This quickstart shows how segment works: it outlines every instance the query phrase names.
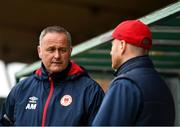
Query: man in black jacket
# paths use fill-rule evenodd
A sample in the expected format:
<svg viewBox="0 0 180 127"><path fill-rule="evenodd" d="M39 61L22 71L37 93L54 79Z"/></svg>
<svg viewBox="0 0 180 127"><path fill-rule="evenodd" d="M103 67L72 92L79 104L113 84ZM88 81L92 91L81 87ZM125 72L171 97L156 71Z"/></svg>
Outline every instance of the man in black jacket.
<svg viewBox="0 0 180 127"><path fill-rule="evenodd" d="M112 68L116 70L115 74L116 78L112 81L99 110L94 120L93 125L100 126L118 126L127 125L125 126L136 125L144 126L147 125L174 125L175 113L173 98L167 86L158 73L154 68L154 66L148 55L148 51L152 46L152 36L150 31L148 27L139 20L129 20L121 23L117 26L113 32L112 37L113 37L111 53L112 59Z"/></svg>
<svg viewBox="0 0 180 127"><path fill-rule="evenodd" d="M30 126L83 126L91 125L94 118L99 108L103 98L104 93L100 86L89 76L85 69L70 60L71 53L72 49L71 41L71 37L69 32L63 28L59 26L51 26L44 29L41 33L39 41L38 52L40 58L42 62L41 67L38 69L31 75L27 78L19 82L10 92L8 96L2 112L0 116L0 125Z"/></svg>

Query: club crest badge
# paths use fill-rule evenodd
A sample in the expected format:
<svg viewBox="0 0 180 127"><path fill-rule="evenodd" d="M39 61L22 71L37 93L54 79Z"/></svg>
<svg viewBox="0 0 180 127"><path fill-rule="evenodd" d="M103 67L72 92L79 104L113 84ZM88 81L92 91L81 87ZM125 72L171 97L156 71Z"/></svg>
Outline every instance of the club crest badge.
<svg viewBox="0 0 180 127"><path fill-rule="evenodd" d="M69 95L65 95L61 98L60 103L62 106L69 106L72 102L72 97Z"/></svg>

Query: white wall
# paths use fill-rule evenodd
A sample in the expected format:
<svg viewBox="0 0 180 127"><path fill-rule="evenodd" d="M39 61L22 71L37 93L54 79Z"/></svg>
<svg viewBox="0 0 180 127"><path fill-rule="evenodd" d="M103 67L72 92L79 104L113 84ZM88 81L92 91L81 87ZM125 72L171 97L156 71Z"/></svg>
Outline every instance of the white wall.
<svg viewBox="0 0 180 127"><path fill-rule="evenodd" d="M7 78L7 73L6 69L5 64L3 61L0 61L0 97L6 97L9 92L10 88L8 79Z"/></svg>
<svg viewBox="0 0 180 127"><path fill-rule="evenodd" d="M6 65L5 64L1 59L0 61L0 98L6 98L12 87L16 84L15 77L15 73L19 71L28 64L16 62L10 63Z"/></svg>

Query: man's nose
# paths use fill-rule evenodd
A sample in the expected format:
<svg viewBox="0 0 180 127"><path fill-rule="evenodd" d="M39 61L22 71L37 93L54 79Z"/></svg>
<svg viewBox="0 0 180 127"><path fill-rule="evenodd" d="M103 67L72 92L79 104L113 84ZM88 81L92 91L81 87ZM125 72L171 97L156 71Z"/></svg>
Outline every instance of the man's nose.
<svg viewBox="0 0 180 127"><path fill-rule="evenodd" d="M55 53L54 57L55 56L57 58L59 58L61 55L59 50L56 50Z"/></svg>

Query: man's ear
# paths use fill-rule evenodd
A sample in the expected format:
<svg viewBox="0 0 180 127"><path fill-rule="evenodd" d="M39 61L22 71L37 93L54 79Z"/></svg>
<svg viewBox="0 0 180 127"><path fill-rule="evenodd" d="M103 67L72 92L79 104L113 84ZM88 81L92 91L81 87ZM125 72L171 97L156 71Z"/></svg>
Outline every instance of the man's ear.
<svg viewBox="0 0 180 127"><path fill-rule="evenodd" d="M42 58L41 51L41 50L40 46L37 46L37 49L40 60Z"/></svg>
<svg viewBox="0 0 180 127"><path fill-rule="evenodd" d="M121 43L121 53L123 54L125 52L127 45L127 43L123 40L122 39L120 45Z"/></svg>
<svg viewBox="0 0 180 127"><path fill-rule="evenodd" d="M71 46L70 49L70 53L72 53L73 48Z"/></svg>

